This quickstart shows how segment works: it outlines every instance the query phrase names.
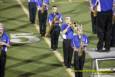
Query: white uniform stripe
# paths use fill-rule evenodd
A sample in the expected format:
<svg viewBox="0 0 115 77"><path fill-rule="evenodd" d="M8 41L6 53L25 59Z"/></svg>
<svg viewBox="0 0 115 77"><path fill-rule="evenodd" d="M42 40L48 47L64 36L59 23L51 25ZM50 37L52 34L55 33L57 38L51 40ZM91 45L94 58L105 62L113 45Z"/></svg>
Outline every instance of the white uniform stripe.
<svg viewBox="0 0 115 77"><path fill-rule="evenodd" d="M97 0L96 5L98 3L97 7L97 11L100 12L101 12L101 7L100 0Z"/></svg>

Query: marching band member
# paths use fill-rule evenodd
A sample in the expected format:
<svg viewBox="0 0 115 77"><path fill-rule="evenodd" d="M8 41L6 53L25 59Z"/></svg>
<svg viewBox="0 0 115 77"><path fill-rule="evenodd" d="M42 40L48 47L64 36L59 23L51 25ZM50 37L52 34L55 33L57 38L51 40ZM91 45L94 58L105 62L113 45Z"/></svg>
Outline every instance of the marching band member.
<svg viewBox="0 0 115 77"><path fill-rule="evenodd" d="M72 22L70 17L65 17L65 23L63 23L61 27L63 39L63 53L64 59L64 63L67 68L70 68L71 67L71 63L73 52L73 50L71 46L71 41L73 37L73 31L74 33L72 26Z"/></svg>
<svg viewBox="0 0 115 77"><path fill-rule="evenodd" d="M105 50L105 52L110 51L110 46L111 38L112 24L112 18L113 10L112 12L113 4L113 0L96 0L95 4L94 2L95 5L93 5L93 8L97 7L97 12L96 23L97 21L96 26L96 30L98 38L97 49L98 52L103 52L103 48L105 48L104 52Z"/></svg>
<svg viewBox="0 0 115 77"><path fill-rule="evenodd" d="M113 24L112 28L111 41L111 46L114 47L115 47L115 0L113 0L113 22L112 20Z"/></svg>
<svg viewBox="0 0 115 77"><path fill-rule="evenodd" d="M47 23L46 25L47 20L48 8L49 4L49 0L39 0L37 1L38 13L39 24L40 32L41 36L45 36L46 31L46 27Z"/></svg>
<svg viewBox="0 0 115 77"><path fill-rule="evenodd" d="M58 41L60 33L60 25L62 22L62 14L58 12L58 10L57 6L53 6L52 9L52 13L49 14L48 18L48 22L50 26L49 32L51 36L51 49L56 50L58 47ZM46 36L48 34L47 32Z"/></svg>
<svg viewBox="0 0 115 77"><path fill-rule="evenodd" d="M2 23L0 23L0 46L1 50L0 61L0 77L4 77L5 75L5 71L6 57L7 47L11 46L10 45L10 39L6 32L4 32L4 27Z"/></svg>
<svg viewBox="0 0 115 77"><path fill-rule="evenodd" d="M97 8L93 9L93 4L94 4L96 0L90 0L90 4L91 16L92 27L92 31L95 35L96 33L96 20L97 10L96 12Z"/></svg>
<svg viewBox="0 0 115 77"><path fill-rule="evenodd" d="M77 28L76 32L78 33L75 35L74 36L71 43L74 53L74 65L75 73L75 77L83 77L82 74L82 72L85 60L85 54L86 48L88 44L89 43L88 38L84 33L83 35L83 31L82 26L77 26L76 30Z"/></svg>
<svg viewBox="0 0 115 77"><path fill-rule="evenodd" d="M29 12L29 18L31 23L34 24L35 23L36 13L37 8L36 3L37 0L28 0L28 4Z"/></svg>

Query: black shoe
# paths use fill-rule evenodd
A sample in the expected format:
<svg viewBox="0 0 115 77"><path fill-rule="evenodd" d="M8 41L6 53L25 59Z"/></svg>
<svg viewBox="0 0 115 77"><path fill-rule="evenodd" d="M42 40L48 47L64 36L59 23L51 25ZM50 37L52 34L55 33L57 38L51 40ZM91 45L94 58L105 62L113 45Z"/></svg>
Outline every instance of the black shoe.
<svg viewBox="0 0 115 77"><path fill-rule="evenodd" d="M31 22L31 24L35 24L35 22Z"/></svg>
<svg viewBox="0 0 115 77"><path fill-rule="evenodd" d="M53 48L54 52L56 49L57 48Z"/></svg>
<svg viewBox="0 0 115 77"><path fill-rule="evenodd" d="M96 52L103 52L103 50L101 49L97 49Z"/></svg>
<svg viewBox="0 0 115 77"><path fill-rule="evenodd" d="M42 34L41 33L41 37L44 37L46 35Z"/></svg>
<svg viewBox="0 0 115 77"><path fill-rule="evenodd" d="M52 47L50 48L54 51L58 48L53 48Z"/></svg>
<svg viewBox="0 0 115 77"><path fill-rule="evenodd" d="M66 68L71 68L71 66L66 66Z"/></svg>
<svg viewBox="0 0 115 77"><path fill-rule="evenodd" d="M45 36L44 32L42 35L43 36Z"/></svg>
<svg viewBox="0 0 115 77"><path fill-rule="evenodd" d="M73 66L69 65L66 64L66 66L65 64L66 68L71 68Z"/></svg>
<svg viewBox="0 0 115 77"><path fill-rule="evenodd" d="M108 52L110 51L110 49L106 49L103 51Z"/></svg>

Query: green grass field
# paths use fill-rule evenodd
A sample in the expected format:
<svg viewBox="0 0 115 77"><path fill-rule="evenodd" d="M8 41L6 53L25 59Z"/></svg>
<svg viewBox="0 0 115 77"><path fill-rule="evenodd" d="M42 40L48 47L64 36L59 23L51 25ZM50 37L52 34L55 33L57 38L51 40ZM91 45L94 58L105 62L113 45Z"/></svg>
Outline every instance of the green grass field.
<svg viewBox="0 0 115 77"><path fill-rule="evenodd" d="M70 77L68 73L64 70L66 69L55 56L52 52L47 44L42 37L41 39L40 36L38 32L36 30L34 25L30 24L28 20L29 20L27 16L24 12L19 4L16 0L0 0L0 22L4 23L5 25L6 30L9 35L12 33L23 33L28 32L33 33L41 40L35 43L29 44L15 45L8 49L7 56L6 72L6 76L4 77ZM68 0L55 0L55 2L50 4L53 5L58 5L60 11L63 15L64 17L66 16L70 16L76 21L81 24L82 22L84 29L84 33L86 33L89 37L90 41L89 48L92 47L96 47L96 43L97 39L96 35L93 35L91 31L90 13L89 8L89 3L84 0L72 0L72 2L68 2ZM87 56L84 69L90 69L91 65L91 58L88 56ZM27 0L20 0L27 9L28 9L28 5ZM59 51L63 56L62 49L62 42L59 42ZM89 77L90 75L90 73L84 73L84 77ZM51 11L51 5L50 7L49 12Z"/></svg>

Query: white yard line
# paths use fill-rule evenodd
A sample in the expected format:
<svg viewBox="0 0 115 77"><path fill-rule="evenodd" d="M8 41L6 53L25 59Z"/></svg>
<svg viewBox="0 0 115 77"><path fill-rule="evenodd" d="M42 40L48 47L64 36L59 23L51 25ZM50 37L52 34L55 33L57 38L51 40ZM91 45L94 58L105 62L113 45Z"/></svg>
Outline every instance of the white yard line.
<svg viewBox="0 0 115 77"><path fill-rule="evenodd" d="M72 0L67 0L70 2L72 2Z"/></svg>
<svg viewBox="0 0 115 77"><path fill-rule="evenodd" d="M51 0L51 2L55 2L55 0Z"/></svg>
<svg viewBox="0 0 115 77"><path fill-rule="evenodd" d="M71 0L63 1L59 1L59 2L55 0L50 1L55 4L59 4L72 3L81 3L81 1L79 0L75 0L77 1L73 0L75 1Z"/></svg>
<svg viewBox="0 0 115 77"><path fill-rule="evenodd" d="M26 7L25 7L21 1L22 0L16 0L19 4L29 19L29 13ZM61 54L60 55L59 51L52 51L59 61L63 64L63 58ZM74 73L72 69L68 68L66 68L66 72L68 73L70 77L74 77ZM47 38L45 37L43 38L50 48L51 44L50 46L50 40ZM39 32L39 28L37 24L35 24L35 29L36 27L37 32Z"/></svg>

